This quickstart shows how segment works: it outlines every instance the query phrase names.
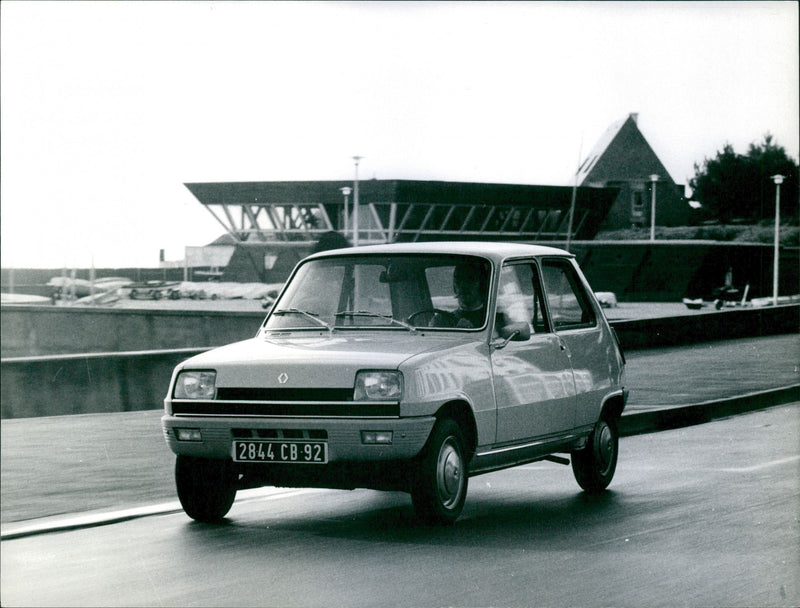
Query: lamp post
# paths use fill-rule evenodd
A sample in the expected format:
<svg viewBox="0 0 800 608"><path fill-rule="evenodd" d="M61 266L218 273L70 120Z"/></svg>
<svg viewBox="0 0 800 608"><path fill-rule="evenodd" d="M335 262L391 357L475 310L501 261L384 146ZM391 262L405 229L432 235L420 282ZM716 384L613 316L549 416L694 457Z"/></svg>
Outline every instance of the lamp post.
<svg viewBox="0 0 800 608"><path fill-rule="evenodd" d="M355 247L359 246L359 189L358 170L359 162L364 157L358 156L353 156L355 167L354 189L353 192L354 197L353 200L353 246Z"/></svg>
<svg viewBox="0 0 800 608"><path fill-rule="evenodd" d="M659 177L656 173L649 176L652 183L651 192L651 212L650 241L655 241L655 228L656 206L656 187Z"/></svg>
<svg viewBox="0 0 800 608"><path fill-rule="evenodd" d="M773 305L777 307L778 301L778 288L779 266L779 234L780 212L780 188L785 176L778 174L771 176L776 186L775 221L774 232L774 250L773 273Z"/></svg>
<svg viewBox="0 0 800 608"><path fill-rule="evenodd" d="M351 187L341 187L340 190L344 197L344 219L343 217L344 232L345 237L347 234L349 214L348 203L348 198L352 191Z"/></svg>

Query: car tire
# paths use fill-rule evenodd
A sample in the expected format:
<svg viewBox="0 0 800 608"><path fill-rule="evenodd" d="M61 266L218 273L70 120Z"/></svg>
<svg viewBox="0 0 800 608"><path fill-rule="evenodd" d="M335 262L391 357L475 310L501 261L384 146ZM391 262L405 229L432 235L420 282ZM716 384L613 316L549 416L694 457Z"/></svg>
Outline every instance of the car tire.
<svg viewBox="0 0 800 608"><path fill-rule="evenodd" d="M191 518L201 522L213 523L222 520L231 508L237 492L236 477L230 460L209 459L178 455L175 467L175 477L178 496L183 509Z"/></svg>
<svg viewBox="0 0 800 608"><path fill-rule="evenodd" d="M435 525L449 525L454 523L460 515L466 498L468 483L467 464L465 458L465 444L463 434L458 424L450 419L444 419L437 422L425 447L415 463L411 491L412 501L418 516L427 523Z"/></svg>
<svg viewBox="0 0 800 608"><path fill-rule="evenodd" d="M572 467L575 478L582 489L589 493L600 493L608 487L614 475L618 458L619 444L619 437L616 422L609 417L602 417L597 423L589 437L586 445L583 449L572 452Z"/></svg>

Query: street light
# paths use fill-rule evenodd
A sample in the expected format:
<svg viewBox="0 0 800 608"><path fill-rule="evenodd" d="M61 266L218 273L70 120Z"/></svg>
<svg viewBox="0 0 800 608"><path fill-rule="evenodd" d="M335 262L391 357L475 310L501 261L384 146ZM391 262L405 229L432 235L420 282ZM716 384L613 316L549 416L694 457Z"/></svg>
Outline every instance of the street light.
<svg viewBox="0 0 800 608"><path fill-rule="evenodd" d="M344 219L343 223L344 225L344 233L346 237L348 226L348 218L349 214L348 203L348 198L352 191L351 187L341 187L340 190L344 197Z"/></svg>
<svg viewBox="0 0 800 608"><path fill-rule="evenodd" d="M778 301L778 287L779 265L779 233L780 211L780 186L783 182L785 176L778 174L771 176L776 186L775 220L774 235L774 251L773 274L773 305L777 307Z"/></svg>
<svg viewBox="0 0 800 608"><path fill-rule="evenodd" d="M364 157L358 156L352 156L355 164L355 169L353 209L353 246L356 247L359 245L359 192L358 169L359 162Z"/></svg>
<svg viewBox="0 0 800 608"><path fill-rule="evenodd" d="M656 206L656 186L659 179L659 175L653 174L649 176L652 183L651 208L651 217L650 238L651 242L655 240L655 228Z"/></svg>

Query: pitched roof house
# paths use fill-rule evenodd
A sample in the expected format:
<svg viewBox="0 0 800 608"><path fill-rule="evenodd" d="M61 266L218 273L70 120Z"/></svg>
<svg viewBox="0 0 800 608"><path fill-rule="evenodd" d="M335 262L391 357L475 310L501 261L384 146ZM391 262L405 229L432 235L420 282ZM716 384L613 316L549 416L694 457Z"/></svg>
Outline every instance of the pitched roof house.
<svg viewBox="0 0 800 608"><path fill-rule="evenodd" d="M656 206L655 224L663 226L685 225L689 220L690 208L683 194L683 188L675 183L639 129L637 124L638 114L632 112L628 117L612 124L603 135L578 170L577 179L579 186L620 188L619 194L600 228L608 230L636 226L646 227L651 225L651 211L653 204L653 187L655 191Z"/></svg>

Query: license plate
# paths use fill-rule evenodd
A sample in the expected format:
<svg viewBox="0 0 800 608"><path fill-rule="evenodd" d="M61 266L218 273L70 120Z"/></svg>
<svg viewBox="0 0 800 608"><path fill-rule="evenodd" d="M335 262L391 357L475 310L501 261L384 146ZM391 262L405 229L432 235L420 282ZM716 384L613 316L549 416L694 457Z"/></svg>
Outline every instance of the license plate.
<svg viewBox="0 0 800 608"><path fill-rule="evenodd" d="M234 441L233 446L233 460L237 462L293 463L323 464L327 463L327 443L320 441Z"/></svg>

